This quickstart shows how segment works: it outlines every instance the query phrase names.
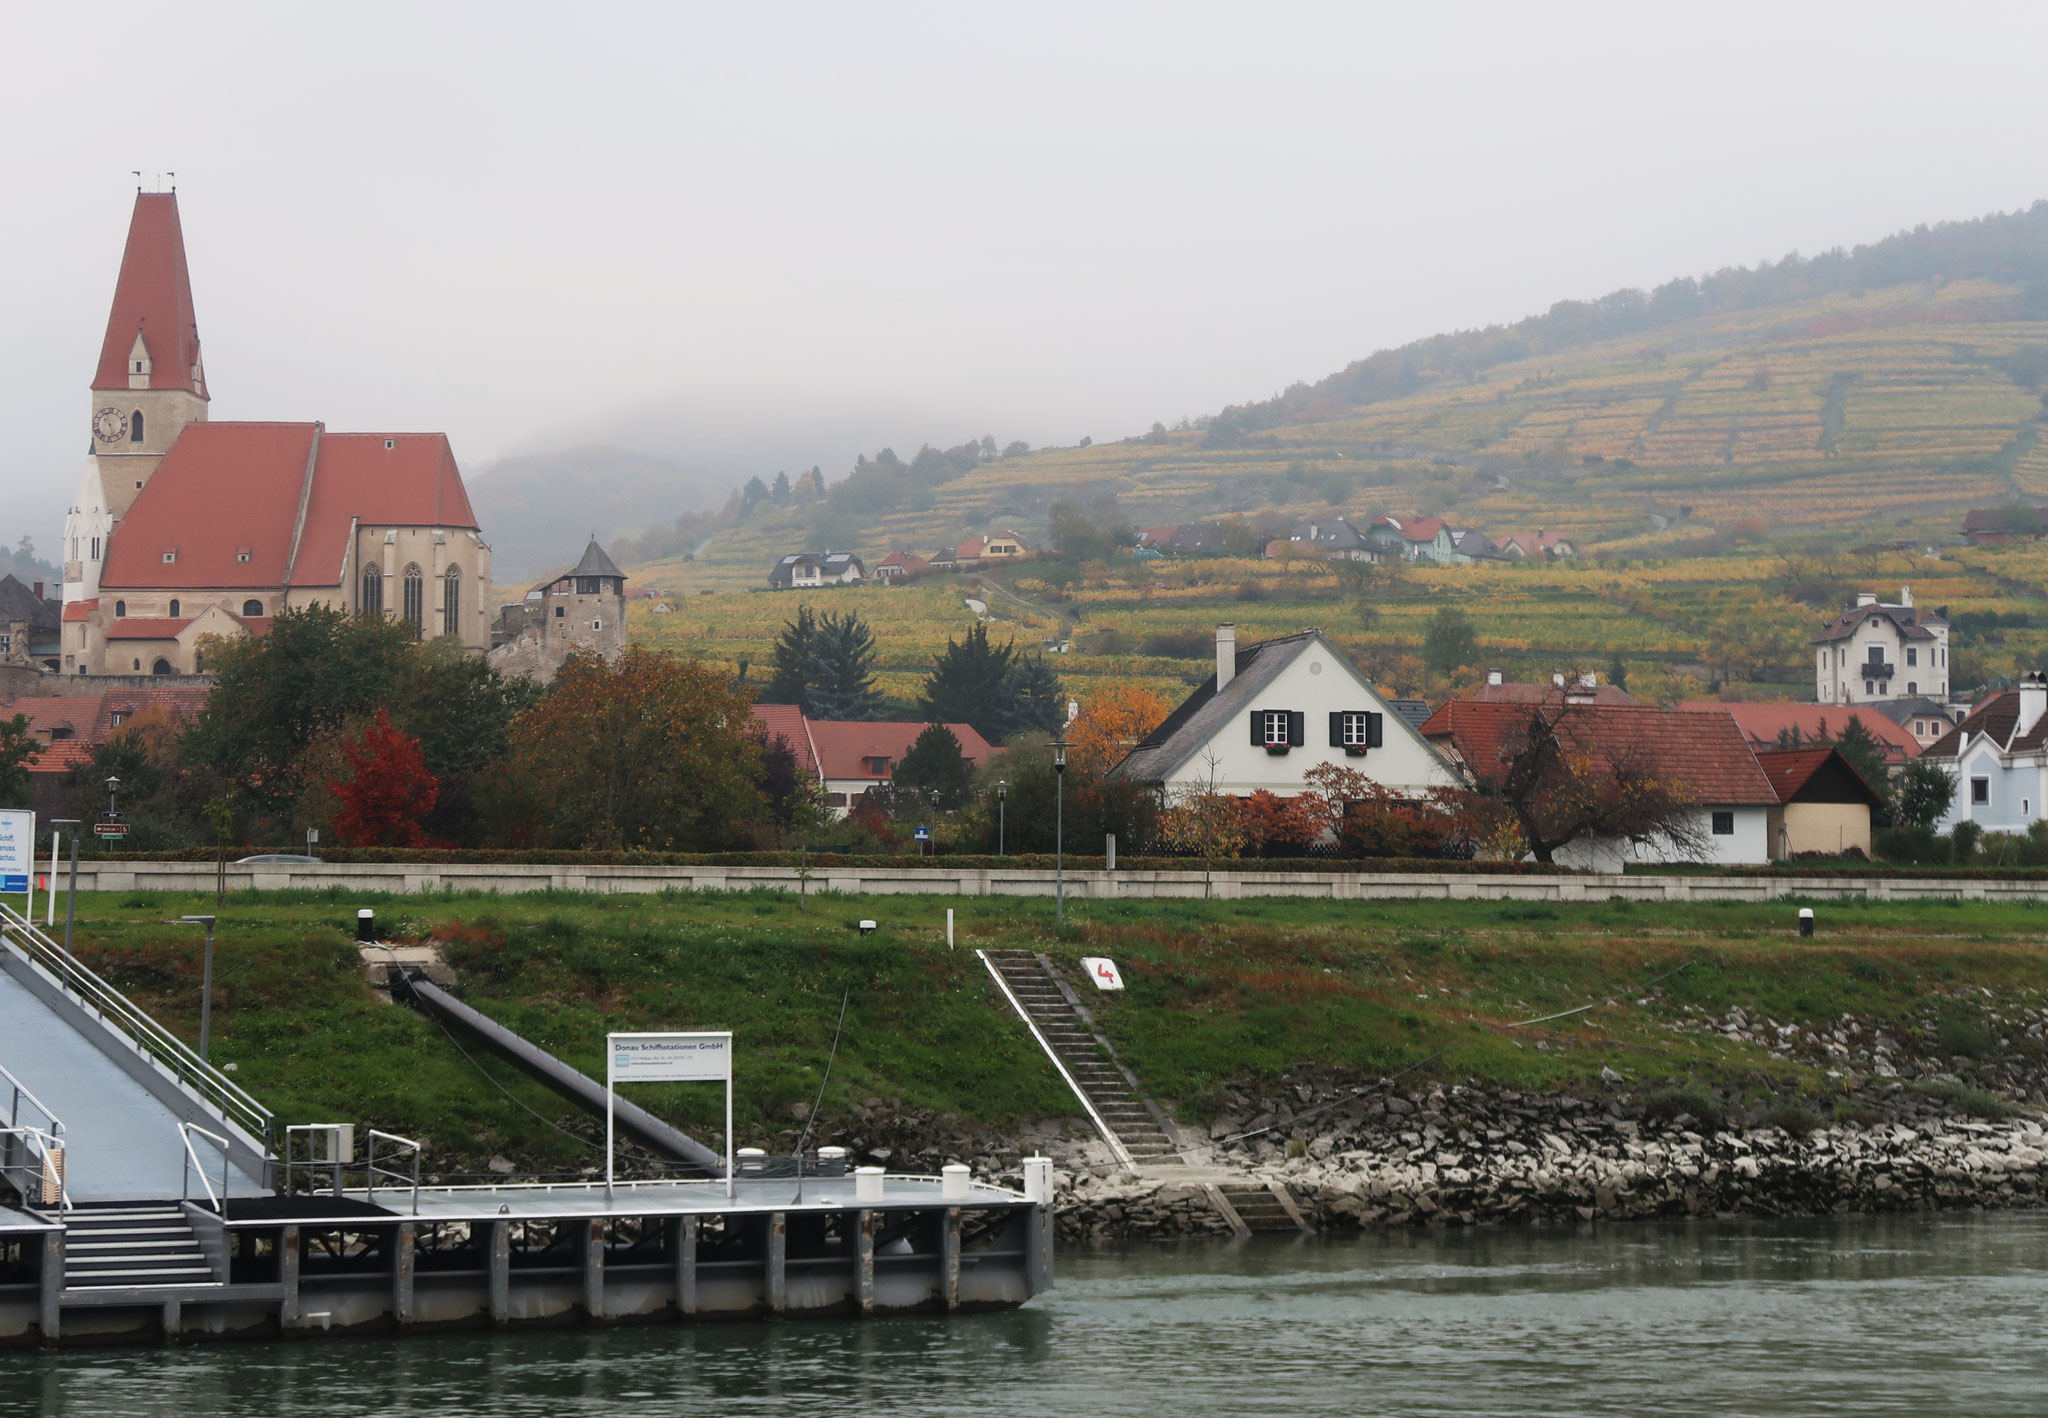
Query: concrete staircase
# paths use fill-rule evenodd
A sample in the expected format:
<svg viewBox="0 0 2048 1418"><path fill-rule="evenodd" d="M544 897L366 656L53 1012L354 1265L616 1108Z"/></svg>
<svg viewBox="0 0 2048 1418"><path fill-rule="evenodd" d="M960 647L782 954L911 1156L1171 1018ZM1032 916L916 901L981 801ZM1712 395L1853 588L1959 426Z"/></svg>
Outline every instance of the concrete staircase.
<svg viewBox="0 0 2048 1418"><path fill-rule="evenodd" d="M979 953L1110 1140L1136 1166L1180 1165L1182 1160L1159 1117L1134 1088L1075 999L1043 955L1025 950L988 950Z"/></svg>
<svg viewBox="0 0 2048 1418"><path fill-rule="evenodd" d="M1290 1196L1281 1183L1225 1182L1218 1184L1218 1190L1247 1229L1254 1233L1278 1232L1283 1233L1305 1232L1310 1229Z"/></svg>
<svg viewBox="0 0 2048 1418"><path fill-rule="evenodd" d="M65 1214L64 1283L67 1290L124 1289L173 1285L182 1288L217 1283L197 1237L178 1204L78 1207Z"/></svg>

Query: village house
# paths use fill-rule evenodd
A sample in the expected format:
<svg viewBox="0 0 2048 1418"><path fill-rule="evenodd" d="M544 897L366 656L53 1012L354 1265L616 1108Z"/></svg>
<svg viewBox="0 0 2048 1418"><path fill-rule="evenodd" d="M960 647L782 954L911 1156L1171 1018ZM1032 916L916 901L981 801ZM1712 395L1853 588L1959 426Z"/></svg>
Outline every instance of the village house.
<svg viewBox="0 0 2048 1418"><path fill-rule="evenodd" d="M60 668L62 612L61 601L44 595L44 582L35 582L31 588L10 574L0 576L0 666L55 671Z"/></svg>
<svg viewBox="0 0 2048 1418"><path fill-rule="evenodd" d="M1116 776L1174 792L1210 792L1244 797L1261 790L1288 797L1308 787L1306 773L1321 763L1352 767L1391 792L1413 794L1458 783L1457 775L1396 708L1317 629L1239 646L1233 624L1216 629L1216 670L1112 771Z"/></svg>
<svg viewBox="0 0 2048 1418"><path fill-rule="evenodd" d="M1724 714L1732 718L1754 750L1762 752L1784 747L1805 747L1839 738L1851 722L1859 723L1877 744L1887 765L1901 764L1920 754L1924 741L1873 706L1848 707L1789 703L1747 703L1712 701L1682 701L1677 706L1680 711Z"/></svg>
<svg viewBox="0 0 2048 1418"><path fill-rule="evenodd" d="M1902 586L1899 603L1881 603L1874 593L1858 593L1854 603L1828 622L1811 642L1816 648L1816 698L1820 703L1849 704L1922 697L1939 700L1947 698L1949 632L1944 607L1932 611L1914 606L1911 588Z"/></svg>
<svg viewBox="0 0 2048 1418"><path fill-rule="evenodd" d="M1596 672L1582 672L1574 676L1554 674L1548 684L1505 681L1503 670L1494 668L1488 670L1485 684L1474 691L1470 697L1474 702L1487 703L1564 704L1633 704L1638 702L1625 691L1610 684L1602 685Z"/></svg>
<svg viewBox="0 0 2048 1418"><path fill-rule="evenodd" d="M1973 544L1982 545L2002 544L2016 540L2040 540L2048 536L2048 507L2009 506L1968 510L1963 529L1965 537Z"/></svg>
<svg viewBox="0 0 2048 1418"><path fill-rule="evenodd" d="M1719 864L1762 863L1771 859L1771 812L1781 804L1775 789L1732 719L1643 705L1583 704L1571 706L1552 721L1559 739L1573 752L1671 784L1690 794L1696 805L1686 810L1705 846L1702 860ZM1498 780L1510 759L1515 738L1527 729L1533 705L1465 700L1445 703L1422 729L1425 737L1480 784ZM1679 843L1636 843L1605 837L1576 839L1555 853L1559 865L1612 873L1631 863L1657 863L1685 858Z"/></svg>
<svg viewBox="0 0 2048 1418"><path fill-rule="evenodd" d="M892 551L880 561L874 569L874 575L878 581L889 584L898 584L909 581L930 568L930 563L923 557L907 551Z"/></svg>
<svg viewBox="0 0 2048 1418"><path fill-rule="evenodd" d="M982 568L984 563L998 564L1029 559L1033 554L1033 549L1012 532L998 532L987 536L970 538L957 546L953 553L954 570L971 572Z"/></svg>
<svg viewBox="0 0 2048 1418"><path fill-rule="evenodd" d="M188 721L204 710L211 690L208 684L168 685L137 688L112 686L103 694L20 697L0 709L0 717L25 716L32 736L41 747L38 757L28 768L33 804L40 817L54 816L60 811L62 778L76 765L89 764L97 750L122 730L137 727L145 715L178 723Z"/></svg>
<svg viewBox="0 0 2048 1418"><path fill-rule="evenodd" d="M1532 533L1515 533L1496 539L1496 546L1501 556L1510 560L1567 558L1576 555L1574 545L1560 532L1539 530Z"/></svg>
<svg viewBox="0 0 2048 1418"><path fill-rule="evenodd" d="M2048 674L2034 670L2023 675L2019 687L1989 697L1922 753L1922 757L1951 771L1955 780L1951 805L1937 826L1947 832L1962 820L1971 820L1988 832L2023 833L2043 816L2043 801L2048 798Z"/></svg>
<svg viewBox="0 0 2048 1418"><path fill-rule="evenodd" d="M809 719L796 706L756 704L751 709L768 742L785 741L795 753L800 771L821 785L827 809L836 817L845 818L864 791L892 782L894 770L929 725L922 721L838 721ZM960 743L963 759L972 767L986 762L995 749L969 724L953 723L945 725Z"/></svg>
<svg viewBox="0 0 2048 1418"><path fill-rule="evenodd" d="M782 556L771 569L768 580L772 589L802 589L841 584L861 584L865 578L865 566L857 555L845 552L807 553L801 552Z"/></svg>
<svg viewBox="0 0 2048 1418"><path fill-rule="evenodd" d="M1454 553L1452 532L1442 518L1381 516L1372 523L1365 534L1366 543L1377 552L1411 561L1449 561Z"/></svg>
<svg viewBox="0 0 2048 1418"><path fill-rule="evenodd" d="M1288 544L1309 546L1317 554L1333 559L1370 561L1376 559L1378 554L1348 520L1338 516L1299 523L1291 530L1287 539ZM1269 547L1268 556L1274 554Z"/></svg>
<svg viewBox="0 0 2048 1418"><path fill-rule="evenodd" d="M1872 814L1884 806L1884 800L1839 750L1831 747L1764 751L1756 755L1779 800L1769 813L1768 831L1772 860L1787 860L1810 855L1839 856L1854 852L1868 858L1872 850Z"/></svg>

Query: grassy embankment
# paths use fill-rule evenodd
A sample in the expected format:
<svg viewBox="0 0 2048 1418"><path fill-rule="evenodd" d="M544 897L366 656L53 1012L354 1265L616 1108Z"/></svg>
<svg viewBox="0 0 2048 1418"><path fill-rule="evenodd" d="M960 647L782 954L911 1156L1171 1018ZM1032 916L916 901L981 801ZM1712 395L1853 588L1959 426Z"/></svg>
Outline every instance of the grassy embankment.
<svg viewBox="0 0 2048 1418"><path fill-rule="evenodd" d="M415 897L373 901L388 932L441 940L469 1001L589 1072L600 1074L606 1029L730 1027L739 1035L739 1141L775 1146L793 1105L815 1095L844 990L851 990L846 1029L823 1111L841 1117L872 1096L1001 1126L1076 1110L967 947L1025 946L1066 958L1108 953L1126 969L1130 990L1101 1000L1104 1025L1152 1092L1201 1117L1224 1081L1311 1065L1380 1074L1433 1058L1419 1075L1542 1090L1582 1087L1609 1066L1646 1086L1723 1084L1822 1101L1840 1082L1739 1041L1670 1027L1736 1006L1779 1021L1822 1027L1846 1014L1910 1037L1930 1000L1986 1049L2038 1049L2017 1031L1983 1027L1982 1012L2048 994L2040 909L1985 904L1821 904L1822 937L1799 942L1788 903L1660 908L1614 902L1573 908L1511 903L1078 902L1061 933L1046 901L922 897L793 899L764 893L651 896ZM593 1153L540 1119L590 1135L588 1117L468 1042L472 1065L433 1024L372 994L348 935L357 896L297 893L233 896L222 916L217 974L214 1057L288 1122L347 1119L425 1138L442 1169L472 1171L497 1152L542 1171L591 1165ZM112 894L81 898L80 953L188 1038L197 1038L198 933L174 919L211 898ZM714 1089L665 1084L640 1090L645 1105L709 1136L720 1108ZM955 907L962 949L948 955L942 930L944 907ZM1523 1029L1506 1025L1590 1003L1596 1008ZM872 938L850 928L861 914L883 922Z"/></svg>

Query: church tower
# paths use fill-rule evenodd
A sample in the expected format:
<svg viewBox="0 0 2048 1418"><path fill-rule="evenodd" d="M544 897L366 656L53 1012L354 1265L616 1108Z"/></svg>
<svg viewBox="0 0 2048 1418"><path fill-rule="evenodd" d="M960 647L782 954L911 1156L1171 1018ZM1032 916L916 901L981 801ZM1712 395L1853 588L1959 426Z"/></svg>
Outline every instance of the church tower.
<svg viewBox="0 0 2048 1418"><path fill-rule="evenodd" d="M111 533L186 425L206 420L208 399L176 194L138 192L100 356L90 388L87 465L67 521L64 550L66 603L94 596Z"/></svg>

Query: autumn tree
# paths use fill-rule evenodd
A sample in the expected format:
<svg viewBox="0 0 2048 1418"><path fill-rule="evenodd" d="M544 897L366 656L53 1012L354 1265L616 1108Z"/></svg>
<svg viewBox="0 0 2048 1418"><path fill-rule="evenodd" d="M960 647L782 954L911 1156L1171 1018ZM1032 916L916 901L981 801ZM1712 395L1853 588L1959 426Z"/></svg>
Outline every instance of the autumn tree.
<svg viewBox="0 0 2048 1418"><path fill-rule="evenodd" d="M610 849L724 850L745 844L764 810L761 753L747 699L722 674L699 662L631 645L613 662L586 653L571 656L536 706L516 722L511 733L514 772L524 797L528 826L535 844Z"/></svg>
<svg viewBox="0 0 2048 1418"><path fill-rule="evenodd" d="M347 774L327 778L323 785L338 803L331 827L339 844L347 846L424 847L432 844L421 822L433 810L439 795L439 783L429 771L420 740L395 728L388 711L380 706L371 720L341 742L340 752Z"/></svg>
<svg viewBox="0 0 2048 1418"><path fill-rule="evenodd" d="M1533 709L1503 733L1497 763L1472 765L1482 784L1513 816L1530 851L1539 862L1553 864L1557 852L1573 842L1602 838L1657 848L1683 858L1704 858L1709 842L1696 811L1696 797L1688 784L1660 776L1656 762L1621 720L1570 703Z"/></svg>
<svg viewBox="0 0 2048 1418"><path fill-rule="evenodd" d="M1433 617L1425 634L1422 658L1431 670L1441 677L1450 675L1453 671L1474 661L1478 651L1477 633L1471 618L1457 607L1443 606Z"/></svg>
<svg viewBox="0 0 2048 1418"><path fill-rule="evenodd" d="M1067 732L1070 764L1095 778L1107 774L1169 715L1172 707L1163 697L1150 690L1128 682L1114 682L1091 694Z"/></svg>

